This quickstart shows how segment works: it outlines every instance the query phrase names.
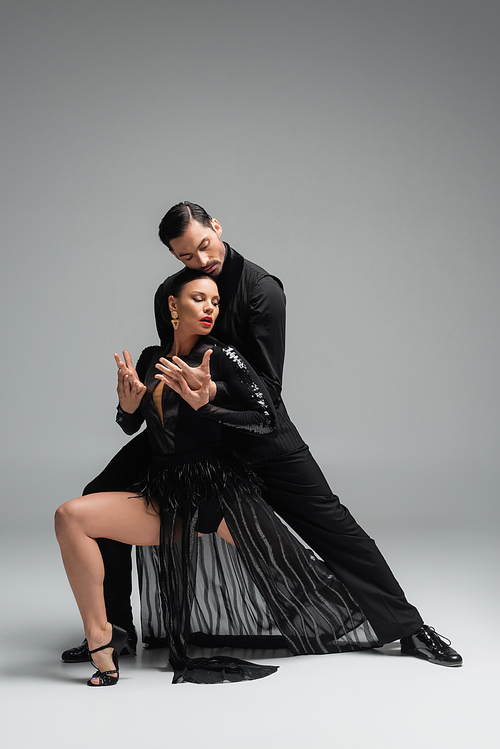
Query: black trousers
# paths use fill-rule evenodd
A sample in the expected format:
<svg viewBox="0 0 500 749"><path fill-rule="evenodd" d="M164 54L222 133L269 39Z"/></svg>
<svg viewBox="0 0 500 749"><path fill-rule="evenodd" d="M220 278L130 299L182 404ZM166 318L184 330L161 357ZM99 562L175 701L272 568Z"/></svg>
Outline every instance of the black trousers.
<svg viewBox="0 0 500 749"><path fill-rule="evenodd" d="M332 493L322 472L310 453L306 445L293 452L269 459L252 467L265 484L263 495L266 501L322 559L325 563L344 584L367 617L381 643L391 642L412 633L422 625L423 621L417 609L406 600L405 595L375 543L356 522L349 512ZM99 543L105 566L104 591L108 620L127 629L132 628L132 615L130 603L131 583L131 546L100 538ZM85 488L84 494L106 491L124 491L132 484L141 468L147 465L150 458L149 444L145 433L141 433L124 447L112 460L100 475Z"/></svg>

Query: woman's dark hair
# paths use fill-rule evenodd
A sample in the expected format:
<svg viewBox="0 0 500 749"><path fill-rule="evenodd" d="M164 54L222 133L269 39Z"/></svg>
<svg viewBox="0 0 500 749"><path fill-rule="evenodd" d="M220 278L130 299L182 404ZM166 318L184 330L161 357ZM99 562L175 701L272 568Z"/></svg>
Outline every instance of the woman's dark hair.
<svg viewBox="0 0 500 749"><path fill-rule="evenodd" d="M170 249L170 240L178 237L185 233L191 220L195 220L205 226L212 227L212 217L208 214L206 210L199 205L188 201L183 201L171 207L162 220L159 225L159 236L161 241Z"/></svg>
<svg viewBox="0 0 500 749"><path fill-rule="evenodd" d="M177 298L184 286L194 280L201 278L209 278L216 283L214 279L211 278L201 271L188 269L186 268L174 277L169 290L169 296L171 295Z"/></svg>

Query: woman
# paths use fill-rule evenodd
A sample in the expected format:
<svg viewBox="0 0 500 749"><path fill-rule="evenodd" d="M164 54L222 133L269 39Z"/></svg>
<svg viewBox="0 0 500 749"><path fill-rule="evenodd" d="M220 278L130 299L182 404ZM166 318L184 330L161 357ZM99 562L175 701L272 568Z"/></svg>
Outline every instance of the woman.
<svg viewBox="0 0 500 749"><path fill-rule="evenodd" d="M203 273L182 274L169 300L175 339L170 352L154 346L143 351L135 371L127 351L123 362L117 355L119 408L117 420L127 434L135 433L146 419L154 458L145 475L130 491L89 495L63 504L56 513L56 531L67 574L80 611L96 673L87 683L91 686L110 686L118 682L118 653L126 644L126 633L107 622L103 594L103 564L95 538L108 538L141 547L141 578L150 582L141 590L143 609L168 641L175 682L207 683L260 678L277 670L227 657L188 659L187 644L222 645L285 646L295 654L336 652L378 646L373 630L342 584L288 530L262 500L255 474L225 446L232 429L244 429L256 436L274 430L274 407L261 380L236 351L208 336L218 315L219 298L216 283ZM174 379L172 370L183 362L207 372L198 390L188 386L182 377ZM218 406L209 401L216 393Z"/></svg>

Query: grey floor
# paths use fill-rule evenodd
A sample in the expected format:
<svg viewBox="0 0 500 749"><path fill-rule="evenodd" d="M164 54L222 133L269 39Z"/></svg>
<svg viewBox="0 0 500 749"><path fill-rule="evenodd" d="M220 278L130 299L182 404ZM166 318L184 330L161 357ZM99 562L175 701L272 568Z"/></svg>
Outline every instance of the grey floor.
<svg viewBox="0 0 500 749"><path fill-rule="evenodd" d="M244 654L280 666L278 673L261 681L219 686L173 685L165 667L166 651L142 651L136 659L122 658L120 683L112 689L92 690L83 685L91 670L87 664L63 665L58 658L61 650L82 638L79 619L49 527L33 534L11 532L2 539L1 566L3 572L0 697L2 746L11 749L30 747L126 747L145 746L297 748L347 746L396 748L499 747L497 728L500 608L498 604L498 542L492 530L465 536L463 532L409 529L373 532L410 598L419 607L426 620L451 638L464 657L465 665L459 669L443 668L400 655L397 643L374 652L292 658L281 652Z"/></svg>

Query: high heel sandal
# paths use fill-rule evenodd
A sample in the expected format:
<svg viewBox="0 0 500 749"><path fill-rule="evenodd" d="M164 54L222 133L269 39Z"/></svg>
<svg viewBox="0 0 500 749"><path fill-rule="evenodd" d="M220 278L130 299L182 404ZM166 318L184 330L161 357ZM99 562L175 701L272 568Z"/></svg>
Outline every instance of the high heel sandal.
<svg viewBox="0 0 500 749"><path fill-rule="evenodd" d="M128 636L127 632L118 626L112 625L112 637L109 643L93 650L89 651L90 659L93 666L98 669L91 656L95 653L111 647L114 649L112 657L115 668L111 670L103 672L99 670L90 678L98 678L100 682L96 684L89 680L87 681L87 685L93 687L109 686L114 685L119 681L119 669L118 665L119 657L118 653L125 648L130 652L130 646L128 643ZM111 676L111 674L116 672L117 676Z"/></svg>

